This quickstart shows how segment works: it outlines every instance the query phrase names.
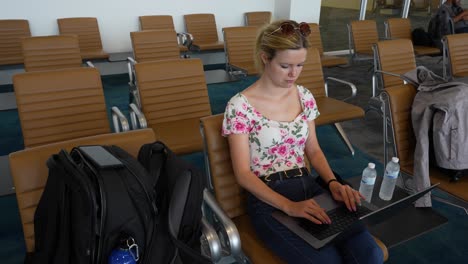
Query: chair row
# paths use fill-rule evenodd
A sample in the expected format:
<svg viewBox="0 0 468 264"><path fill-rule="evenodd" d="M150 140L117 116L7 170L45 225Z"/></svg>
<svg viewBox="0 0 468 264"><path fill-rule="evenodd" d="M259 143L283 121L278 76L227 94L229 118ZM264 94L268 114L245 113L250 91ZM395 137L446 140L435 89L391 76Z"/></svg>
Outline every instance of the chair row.
<svg viewBox="0 0 468 264"><path fill-rule="evenodd" d="M97 19L89 17L85 18L67 18L57 19L60 35L74 34L78 36L80 45L81 55L82 59L106 59L110 56L103 51ZM31 37L29 22L21 19L13 20L0 20L0 54L0 65L17 64L23 63L21 48L21 38L26 37ZM201 50L220 49L224 48L223 43L218 40L215 18L213 14L193 14L184 16L186 31L191 33L197 41L197 44ZM140 30L157 29L174 29L172 16L139 16ZM249 12L244 14L246 25L251 25L258 26L271 21L271 12ZM186 47L181 47L182 51L186 51Z"/></svg>
<svg viewBox="0 0 468 264"><path fill-rule="evenodd" d="M377 109L383 114L383 123L384 131L383 135L384 151L384 159L388 161L388 155L390 151L400 159L401 171L413 176L413 171L415 144L416 140L413 132L411 113L412 104L417 91L416 87L403 81L400 76L416 68L416 62L412 42L407 39L398 39L377 42L374 46L375 73L373 77L373 84L380 83L379 92L378 96L375 90L373 100L379 102ZM456 197L468 201L468 181L465 177L455 183L451 182L447 171L442 171L435 166L431 165L429 175L430 181L433 183L440 182L439 188L451 194ZM468 59L468 49L466 45L468 38L468 34L445 35L444 41L447 53L448 54L446 60L451 60L452 56L456 58L455 63L459 63L458 59ZM453 64L453 68L458 69L457 73L464 76L468 76L465 64L457 65ZM459 70L462 66L466 70Z"/></svg>
<svg viewBox="0 0 468 264"><path fill-rule="evenodd" d="M352 60L365 59L373 59L373 52L372 47L380 40L378 34L376 21L372 20L360 20L358 21L352 21L348 24L349 46L350 54ZM405 39L412 40L411 29L411 23L409 19L405 18L390 18L385 23L385 39ZM441 50L435 47L419 46L414 46L414 53L417 55L437 55L441 54Z"/></svg>

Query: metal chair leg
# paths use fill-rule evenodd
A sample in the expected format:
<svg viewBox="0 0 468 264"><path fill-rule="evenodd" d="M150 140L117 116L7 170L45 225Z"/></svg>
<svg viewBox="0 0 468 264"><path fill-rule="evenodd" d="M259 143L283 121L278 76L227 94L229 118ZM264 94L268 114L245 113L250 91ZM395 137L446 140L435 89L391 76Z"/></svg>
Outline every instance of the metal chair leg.
<svg viewBox="0 0 468 264"><path fill-rule="evenodd" d="M350 142L350 141L342 127L339 123L334 123L335 128L336 128L345 144L346 144L352 155L353 157L355 153L353 146Z"/></svg>

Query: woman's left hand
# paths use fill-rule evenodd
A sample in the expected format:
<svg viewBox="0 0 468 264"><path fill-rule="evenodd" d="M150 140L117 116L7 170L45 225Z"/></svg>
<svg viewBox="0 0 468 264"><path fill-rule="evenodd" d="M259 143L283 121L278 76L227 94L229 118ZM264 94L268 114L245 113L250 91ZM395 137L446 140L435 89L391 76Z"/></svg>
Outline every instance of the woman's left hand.
<svg viewBox="0 0 468 264"><path fill-rule="evenodd" d="M365 198L357 191L352 188L348 185L344 185L338 182L338 181L334 181L330 183L329 188L332 195L335 200L344 202L349 211L356 211L356 204L360 205L361 203L361 199Z"/></svg>

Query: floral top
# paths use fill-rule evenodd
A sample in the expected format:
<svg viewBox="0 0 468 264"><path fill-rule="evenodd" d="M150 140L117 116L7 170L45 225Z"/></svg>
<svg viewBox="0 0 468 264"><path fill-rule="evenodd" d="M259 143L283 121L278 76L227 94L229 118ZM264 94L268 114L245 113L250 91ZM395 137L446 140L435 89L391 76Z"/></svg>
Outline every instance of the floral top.
<svg viewBox="0 0 468 264"><path fill-rule="evenodd" d="M278 171L304 167L304 153L305 145L308 135L308 127L307 122L315 119L319 114L314 97L309 90L301 86L297 86L303 111L291 122L284 122L271 120L265 117L250 104L245 96L239 93L231 98L226 107L222 128L222 135L227 136L231 134L249 134L250 154L250 167L254 174L258 176L264 176Z"/></svg>

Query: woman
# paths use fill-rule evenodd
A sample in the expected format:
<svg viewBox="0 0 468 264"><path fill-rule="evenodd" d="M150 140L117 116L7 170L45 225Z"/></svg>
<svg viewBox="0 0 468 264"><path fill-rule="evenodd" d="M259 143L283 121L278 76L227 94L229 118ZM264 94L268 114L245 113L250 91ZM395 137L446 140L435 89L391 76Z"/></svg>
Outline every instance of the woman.
<svg viewBox="0 0 468 264"><path fill-rule="evenodd" d="M257 233L267 246L288 263L382 263L382 252L368 232L363 230L344 242L316 250L270 216L274 210L280 210L291 216L305 218L316 224L329 224L331 220L323 209L311 198L322 191L305 168L304 158L306 153L310 163L327 185L334 199L344 202L349 210L354 211L361 198L360 194L348 186L338 182L331 170L319 145L316 136L314 120L319 114L313 95L305 88L295 83L301 72L306 59L310 29L307 23L298 23L290 20L274 22L260 30L256 42L256 62L262 74L256 82L230 100L226 108L222 134L228 137L233 167L238 183L249 192L248 201L248 212Z"/></svg>

